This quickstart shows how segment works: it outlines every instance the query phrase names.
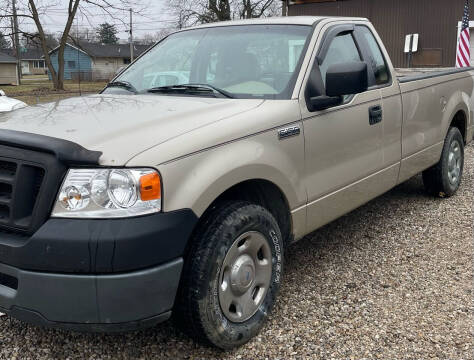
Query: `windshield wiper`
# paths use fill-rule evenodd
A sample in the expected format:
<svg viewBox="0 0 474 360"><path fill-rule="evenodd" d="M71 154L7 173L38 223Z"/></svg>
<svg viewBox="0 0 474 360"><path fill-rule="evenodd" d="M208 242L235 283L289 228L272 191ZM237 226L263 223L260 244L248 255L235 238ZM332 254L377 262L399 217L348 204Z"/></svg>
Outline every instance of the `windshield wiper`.
<svg viewBox="0 0 474 360"><path fill-rule="evenodd" d="M152 93L156 93L163 92L161 93L181 92L189 92L193 93L200 92L211 92L220 94L227 98L235 98L232 94L222 89L213 86L208 84L182 84L178 85L162 86L149 89L146 91Z"/></svg>
<svg viewBox="0 0 474 360"><path fill-rule="evenodd" d="M106 85L106 88L114 87L118 87L123 88L129 91L134 93L138 93L138 91L136 89L130 82L126 81L115 81L111 82Z"/></svg>

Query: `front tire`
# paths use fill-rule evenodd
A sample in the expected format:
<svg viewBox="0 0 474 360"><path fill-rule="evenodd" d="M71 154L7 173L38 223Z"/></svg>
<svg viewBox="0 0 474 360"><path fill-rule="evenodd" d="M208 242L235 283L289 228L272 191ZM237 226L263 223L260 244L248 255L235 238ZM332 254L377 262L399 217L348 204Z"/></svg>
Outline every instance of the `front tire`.
<svg viewBox="0 0 474 360"><path fill-rule="evenodd" d="M175 309L175 317L180 327L193 338L226 350L240 346L258 334L274 304L279 290L283 267L283 244L281 232L276 221L269 211L260 206L245 202L230 202L217 207L210 212L197 230L186 259L182 279Z"/></svg>
<svg viewBox="0 0 474 360"><path fill-rule="evenodd" d="M426 189L429 194L440 197L451 197L456 193L461 183L464 165L464 141L461 133L458 128L451 127L448 132L444 145L440 161L434 166L423 172L423 181Z"/></svg>

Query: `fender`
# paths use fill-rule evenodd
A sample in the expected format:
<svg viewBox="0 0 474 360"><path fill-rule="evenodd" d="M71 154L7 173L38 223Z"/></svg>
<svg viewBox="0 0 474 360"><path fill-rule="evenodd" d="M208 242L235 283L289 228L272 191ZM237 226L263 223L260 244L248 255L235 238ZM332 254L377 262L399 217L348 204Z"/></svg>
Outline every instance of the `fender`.
<svg viewBox="0 0 474 360"><path fill-rule="evenodd" d="M286 142L285 148L277 145L281 144L273 132L262 134L188 157L160 166L159 170L163 178L163 210L168 211L185 208L191 208L197 216L201 216L208 207L223 193L230 188L244 181L255 179L266 180L276 185L284 194L291 210L306 204L307 199L303 179L301 160L296 161L296 157L303 150L303 137L296 137ZM300 148L299 151L288 151L287 146Z"/></svg>

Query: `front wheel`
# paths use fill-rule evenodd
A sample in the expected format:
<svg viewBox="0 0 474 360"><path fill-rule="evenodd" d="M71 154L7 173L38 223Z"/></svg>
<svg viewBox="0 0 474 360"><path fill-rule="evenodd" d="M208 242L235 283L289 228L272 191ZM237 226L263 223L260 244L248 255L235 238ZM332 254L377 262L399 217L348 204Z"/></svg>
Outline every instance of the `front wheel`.
<svg viewBox="0 0 474 360"><path fill-rule="evenodd" d="M438 163L429 169L423 172L423 181L427 192L435 196L444 197L449 197L455 194L460 186L464 167L464 141L461 133L458 128L451 127L448 132L444 145L440 160Z"/></svg>
<svg viewBox="0 0 474 360"><path fill-rule="evenodd" d="M217 207L209 213L197 231L187 257L175 311L176 317L181 328L194 338L206 342L223 349L230 349L242 345L258 334L273 306L279 289L283 266L283 244L280 230L274 217L263 207L245 202L231 202Z"/></svg>

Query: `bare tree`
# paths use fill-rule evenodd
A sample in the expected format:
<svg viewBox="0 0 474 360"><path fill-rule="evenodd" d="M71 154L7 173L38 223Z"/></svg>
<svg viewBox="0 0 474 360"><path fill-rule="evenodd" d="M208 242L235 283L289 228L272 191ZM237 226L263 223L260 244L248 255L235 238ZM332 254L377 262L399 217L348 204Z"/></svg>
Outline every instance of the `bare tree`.
<svg viewBox="0 0 474 360"><path fill-rule="evenodd" d="M8 49L10 46L10 42L6 36L0 31L0 49Z"/></svg>
<svg viewBox="0 0 474 360"><path fill-rule="evenodd" d="M39 37L39 33L35 32L37 33L22 33L22 38L20 41L22 47L29 49L33 48L40 49L41 49L41 43ZM50 51L51 50L55 48L59 45L59 42L56 36L52 33L45 33L47 47Z"/></svg>
<svg viewBox="0 0 474 360"><path fill-rule="evenodd" d="M232 16L230 2L233 0L170 0L168 6L171 11L177 18L177 27L180 28L190 25L220 21L231 20Z"/></svg>
<svg viewBox="0 0 474 360"><path fill-rule="evenodd" d="M55 90L64 90L64 54L67 43L70 38L71 30L75 19L78 14L82 14L86 18L91 15L91 9L96 9L94 13L100 12L106 17L110 17L126 24L126 17L117 16L117 11L127 11L132 7L136 13L141 13L143 9L143 2L132 0L66 0L66 7L56 0L23 0L18 2L18 18L33 21L37 29L33 34L23 30L18 31L27 36L36 37L44 54L45 61L48 67L54 86ZM56 70L52 64L47 33L43 25L45 20L48 16L48 10L66 10L67 19L61 34L58 39L59 45L57 49L58 66ZM10 0L0 0L0 20L5 20L9 22L13 16L13 12L10 4Z"/></svg>
<svg viewBox="0 0 474 360"><path fill-rule="evenodd" d="M258 0L254 1L250 0L242 0L239 5L240 11L239 13L241 18L245 19L258 18L266 15L269 16L274 16L279 13L280 6L277 6L277 2L273 0Z"/></svg>
<svg viewBox="0 0 474 360"><path fill-rule="evenodd" d="M142 37L135 40L135 43L142 45L153 45L160 41L172 33L176 31L176 29L172 27L168 27L170 28L164 28L154 33L148 33L143 35Z"/></svg>
<svg viewBox="0 0 474 360"><path fill-rule="evenodd" d="M281 12L281 5L279 0L170 0L168 7L176 18L177 27L180 28L205 23L238 19L245 19L279 15Z"/></svg>
<svg viewBox="0 0 474 360"><path fill-rule="evenodd" d="M78 42L82 41L87 42L98 42L97 35L95 29L92 29L86 28L84 29L73 29L73 34L69 36L72 37L74 42Z"/></svg>

